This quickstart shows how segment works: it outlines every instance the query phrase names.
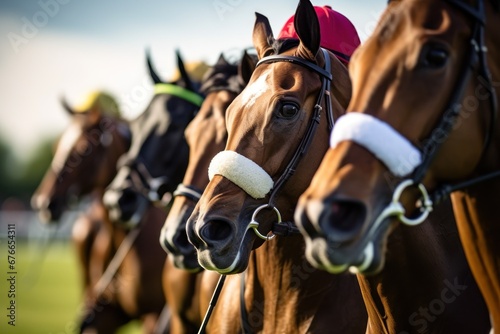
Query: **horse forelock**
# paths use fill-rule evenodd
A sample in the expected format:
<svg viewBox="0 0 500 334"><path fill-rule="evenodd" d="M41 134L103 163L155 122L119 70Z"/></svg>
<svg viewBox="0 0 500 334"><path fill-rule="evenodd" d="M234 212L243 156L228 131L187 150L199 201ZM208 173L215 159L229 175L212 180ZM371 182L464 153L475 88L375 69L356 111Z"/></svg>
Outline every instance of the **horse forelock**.
<svg viewBox="0 0 500 334"><path fill-rule="evenodd" d="M293 48L298 46L301 42L297 39L289 38L285 39L280 39L274 40L272 44L272 48L273 50L276 55L287 51Z"/></svg>
<svg viewBox="0 0 500 334"><path fill-rule="evenodd" d="M232 90L236 92L241 91L241 87L234 87L234 83L230 79L238 75L238 66L235 64L226 63L224 64L217 64L213 66L206 72L204 77L201 83L200 92L205 95L213 91L222 90Z"/></svg>

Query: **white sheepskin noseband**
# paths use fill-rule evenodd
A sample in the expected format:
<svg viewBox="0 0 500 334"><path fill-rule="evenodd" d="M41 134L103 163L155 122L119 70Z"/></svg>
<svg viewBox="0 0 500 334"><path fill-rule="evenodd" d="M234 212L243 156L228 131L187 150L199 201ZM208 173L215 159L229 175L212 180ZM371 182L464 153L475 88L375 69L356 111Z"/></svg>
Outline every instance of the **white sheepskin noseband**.
<svg viewBox="0 0 500 334"><path fill-rule="evenodd" d="M273 180L260 166L251 160L233 151L222 151L213 158L210 164L208 172L210 181L216 175L221 175L228 179L244 190L249 195L256 199L260 199L265 197L273 187Z"/></svg>
<svg viewBox="0 0 500 334"><path fill-rule="evenodd" d="M416 148L403 136L388 124L370 115L357 112L349 112L338 119L331 134L330 143L332 148L336 147L341 141L353 141L367 149L386 165L393 174L399 177L405 176L413 172L415 168L421 164L422 158L420 151Z"/></svg>

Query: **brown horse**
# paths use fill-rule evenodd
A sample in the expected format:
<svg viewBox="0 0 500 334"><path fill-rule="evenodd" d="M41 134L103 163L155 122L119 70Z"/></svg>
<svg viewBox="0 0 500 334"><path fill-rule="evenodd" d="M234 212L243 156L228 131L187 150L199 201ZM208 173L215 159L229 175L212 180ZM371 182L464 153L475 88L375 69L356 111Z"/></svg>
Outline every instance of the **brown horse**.
<svg viewBox="0 0 500 334"><path fill-rule="evenodd" d="M328 141L330 119L342 115L350 97L350 83L346 67L330 52L320 48L319 23L313 6L307 1L301 1L295 15L295 26L301 41L289 39L276 44L268 19L258 13L252 38L260 61L244 91L235 99L226 111L226 122L228 137L225 149L212 160L209 171L212 178L187 223L188 238L198 250L198 259L204 268L226 274L239 274L247 269L244 275L229 275L207 330L216 333L257 332L272 333L364 333L366 329L366 313L357 283L353 276L341 275L335 276L310 267L304 257L304 240L289 223L272 224L280 219L291 220L299 196L309 183L327 148L323 143ZM281 235L266 243L256 235L266 239L268 232ZM274 180L278 180L272 194L267 196Z"/></svg>
<svg viewBox="0 0 500 334"><path fill-rule="evenodd" d="M83 278L85 306L81 314L83 323L81 327L82 332L94 330L100 333L112 333L120 326L133 319L143 319L145 331L151 332L155 325L155 321L164 305L160 281L155 282L151 280L159 276L157 266L161 266L165 257L160 247L150 247L148 240L154 239L154 231L145 231L138 236L130 252L125 258L117 275L100 295L96 287L114 253L125 237L126 231L112 224L108 219L107 212L102 202L102 198L105 188L116 174L116 161L130 146L130 133L127 122L120 117L116 103L109 94L97 93L91 95L87 104L75 109L64 102L63 107L72 117L72 122L59 140L56 152L50 168L32 198L33 209L39 210L42 220L48 222L57 221L68 205L68 199L79 199L88 195L91 199L91 203L87 211L78 218L73 227L73 240L76 246ZM155 216L166 217L161 211L154 209L148 212L149 219Z"/></svg>
<svg viewBox="0 0 500 334"><path fill-rule="evenodd" d="M255 60L245 52L239 64L228 63L222 54L216 64L209 69L202 82L201 91L206 97L198 113L185 130L185 134L189 147L189 163L183 181L174 193L175 197L161 233L160 242L169 255L163 279L166 298L171 312L170 333L196 333L201 323L216 281L219 275L212 272L203 272L197 260L196 249L188 242L186 232L186 222L194 209L199 197L209 181L207 171L211 160L216 154L224 149L227 137L225 122L225 115L227 107L243 89L248 81L255 66Z"/></svg>
<svg viewBox="0 0 500 334"><path fill-rule="evenodd" d="M500 180L491 171L498 171L500 134L495 118L498 112L496 101L500 76L499 48L499 3L494 1L397 1L387 9L372 37L354 54L350 69L353 86L353 96L346 115L337 122L331 137L331 146L309 189L303 195L296 216L308 241L308 259L317 265L332 271L341 271L350 266L357 267L356 271L375 273L382 269L386 250L386 266L381 275L393 275L415 288L411 281L442 283L441 290L435 285L435 300L420 302L430 313L417 312L413 324L430 327L442 323L431 332L457 333L486 332L486 317L479 300L468 302L461 299L475 284L468 276L462 260L462 273L446 272L461 255L461 250L447 246L455 237L449 220L434 219L416 228L401 226L395 227L399 220L408 225L417 225L425 219L435 202L453 191L452 202L459 233L471 270L487 304L495 330L500 330L500 251L498 239L500 228L495 222L495 190L500 189ZM457 300L445 299L446 277L461 292ZM415 262L429 262L442 271L438 275L416 270ZM374 300L389 300L390 288L372 295ZM369 279L363 278L366 291L374 288ZM389 314L391 305L377 306ZM453 322L445 323L448 316L457 317ZM449 308L456 309L456 315L449 314ZM488 68L492 70L494 81L490 79ZM400 271L402 263L409 269Z"/></svg>
<svg viewBox="0 0 500 334"><path fill-rule="evenodd" d="M116 173L116 161L128 148L130 137L128 125L124 120L120 118L116 105L109 95L96 93L89 96L89 104L95 104L94 108L86 107L82 108L84 112L75 112L63 99L62 104L64 108L72 118L72 122L59 139L53 160L40 185L33 195L31 201L33 209L38 211L41 221L46 223L57 222L69 205L68 200L81 197L90 194L92 204L89 210L76 221L73 228L73 238L77 247L83 274L83 281L85 289L90 288L89 255L97 230L101 228L105 214L102 209L101 193ZM87 170L94 171L90 173L83 173Z"/></svg>

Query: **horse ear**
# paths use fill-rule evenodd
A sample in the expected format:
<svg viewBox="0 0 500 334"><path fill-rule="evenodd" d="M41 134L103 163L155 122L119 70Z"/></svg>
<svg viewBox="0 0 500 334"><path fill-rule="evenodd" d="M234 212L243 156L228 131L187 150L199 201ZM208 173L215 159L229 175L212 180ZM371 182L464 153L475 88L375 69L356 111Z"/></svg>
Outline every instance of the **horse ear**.
<svg viewBox="0 0 500 334"><path fill-rule="evenodd" d="M253 43L256 49L259 59L264 57L269 54L272 50L272 46L275 40L273 34L269 21L267 17L261 14L256 12L256 19L253 32Z"/></svg>
<svg viewBox="0 0 500 334"><path fill-rule="evenodd" d="M228 65L228 63L223 54L224 53L221 53L216 63L216 65Z"/></svg>
<svg viewBox="0 0 500 334"><path fill-rule="evenodd" d="M176 53L177 63L180 74L182 79L186 85L185 89L186 88L194 91L194 87L192 81L187 72L179 50L177 48Z"/></svg>
<svg viewBox="0 0 500 334"><path fill-rule="evenodd" d="M246 86L250 80L252 74L255 69L256 65L256 62L254 58L248 54L245 49L243 56L239 64L238 65L238 74L242 82Z"/></svg>
<svg viewBox="0 0 500 334"><path fill-rule="evenodd" d="M306 58L314 61L319 50L321 37L320 32L320 28L317 16L313 6L309 0L301 0L297 8L294 19L294 26L298 36L299 36L300 42L299 46L297 50L297 54Z"/></svg>
<svg viewBox="0 0 500 334"><path fill-rule="evenodd" d="M150 76L155 84L163 83L163 82L158 75L153 67L150 53L149 49L146 49L146 56L147 64Z"/></svg>
<svg viewBox="0 0 500 334"><path fill-rule="evenodd" d="M76 115L75 114L75 111L73 109L69 104L67 101L65 96L61 96L60 98L60 102L64 110L72 116Z"/></svg>

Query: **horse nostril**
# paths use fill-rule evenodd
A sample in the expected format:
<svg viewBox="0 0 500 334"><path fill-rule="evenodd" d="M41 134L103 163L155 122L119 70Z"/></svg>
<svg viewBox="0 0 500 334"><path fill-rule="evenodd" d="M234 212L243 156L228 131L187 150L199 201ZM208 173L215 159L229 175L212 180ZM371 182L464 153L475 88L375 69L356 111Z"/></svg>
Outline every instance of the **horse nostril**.
<svg viewBox="0 0 500 334"><path fill-rule="evenodd" d="M176 237L174 239L175 244L179 249L184 250L192 250L193 248L193 246L189 241L186 233L177 233Z"/></svg>
<svg viewBox="0 0 500 334"><path fill-rule="evenodd" d="M205 242L210 241L222 241L231 237L232 231L231 225L227 221L223 220L211 220L205 224L200 231L200 236Z"/></svg>
<svg viewBox="0 0 500 334"><path fill-rule="evenodd" d="M325 203L325 211L320 220L320 225L326 235L327 235L334 240L343 241L352 240L363 225L366 215L366 208L362 202L347 200L336 200L329 203Z"/></svg>

